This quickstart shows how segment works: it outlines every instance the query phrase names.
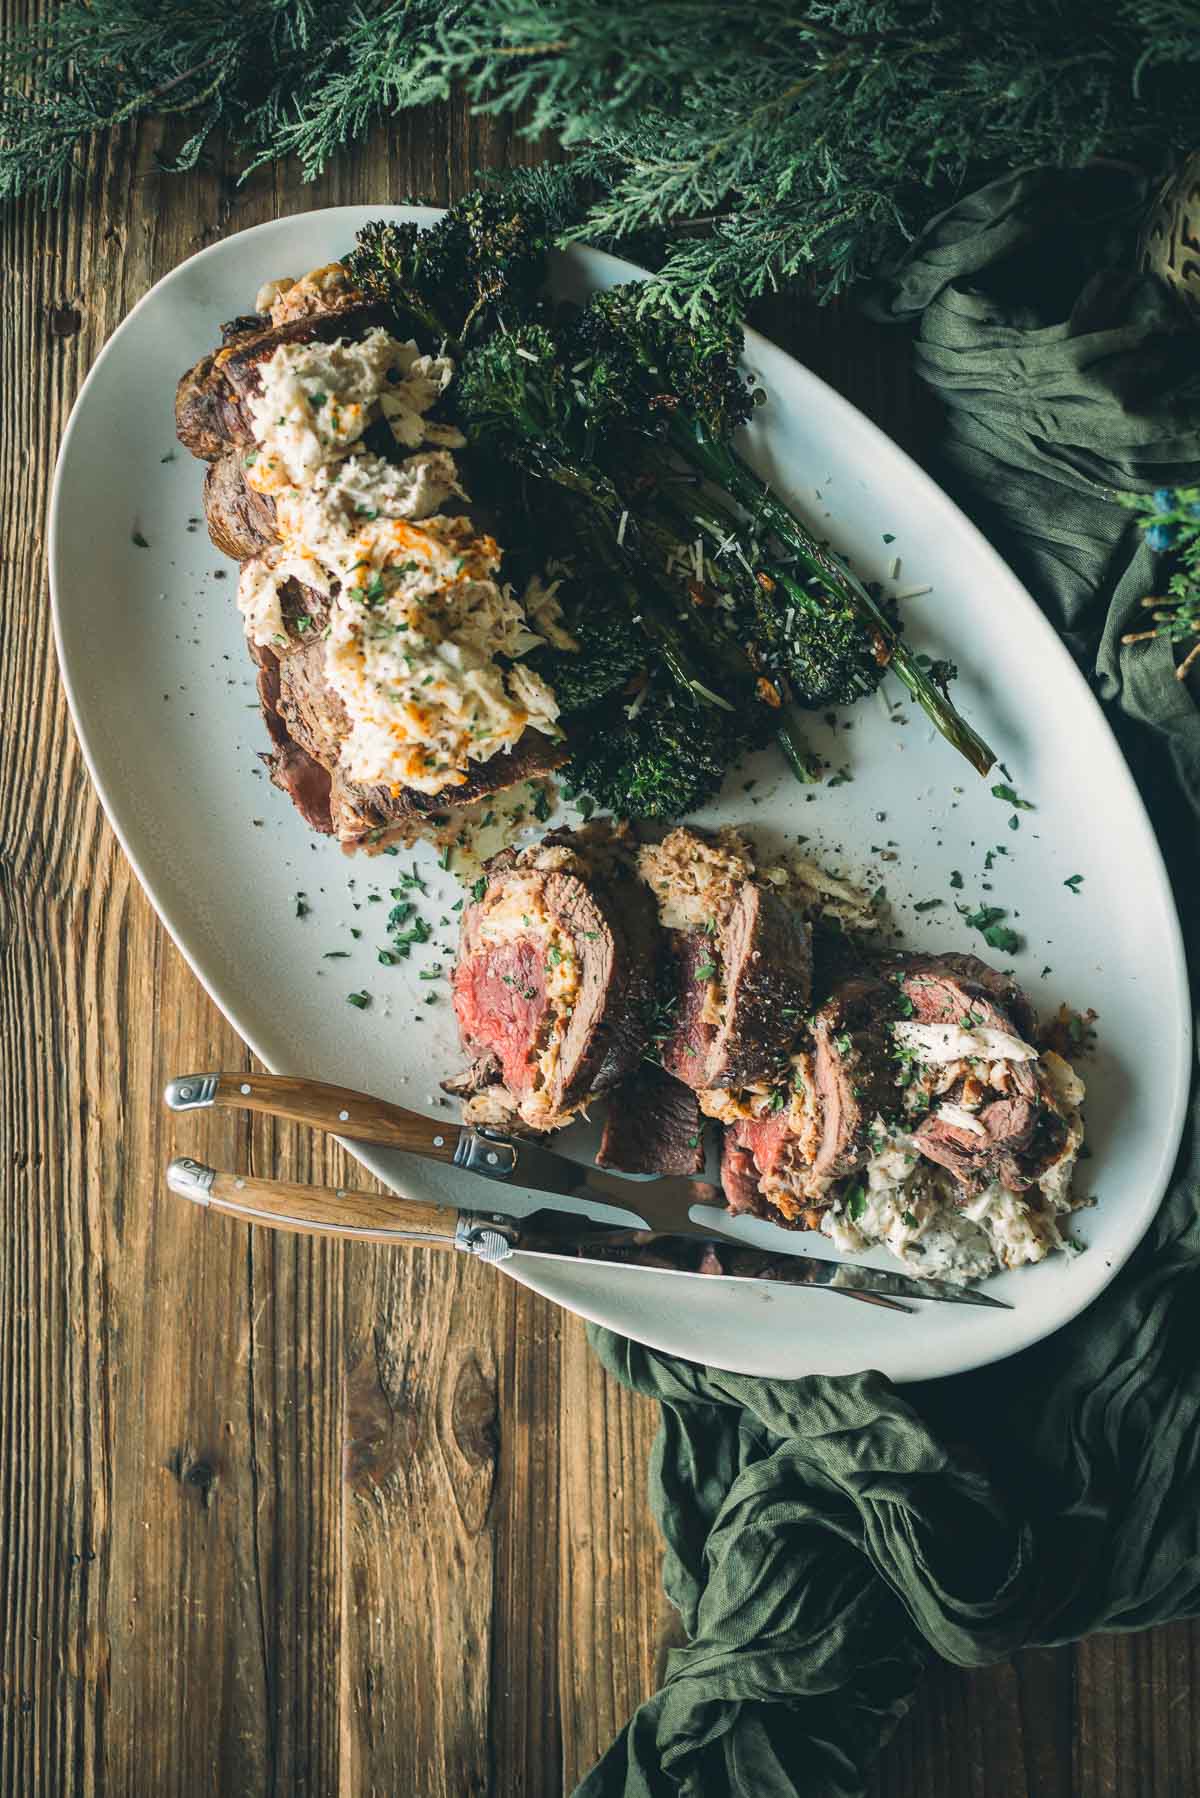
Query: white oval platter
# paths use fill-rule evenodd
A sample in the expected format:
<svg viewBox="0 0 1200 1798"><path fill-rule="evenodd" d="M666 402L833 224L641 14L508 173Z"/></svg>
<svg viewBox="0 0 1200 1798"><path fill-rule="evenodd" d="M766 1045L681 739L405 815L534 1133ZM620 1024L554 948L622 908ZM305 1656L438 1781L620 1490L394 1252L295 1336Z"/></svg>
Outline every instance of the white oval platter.
<svg viewBox="0 0 1200 1798"><path fill-rule="evenodd" d="M1010 1355L1064 1324L1095 1297L1138 1243L1161 1200L1180 1138L1190 1071L1190 1020L1178 919L1157 846L1125 762L1086 684L1035 603L971 524L920 469L857 410L780 349L750 332L745 355L769 394L748 435L751 458L865 575L920 595L903 606L913 643L958 664L957 702L993 745L1033 810L1014 813L936 735L899 690L812 727L811 740L848 779L805 791L770 752L737 771L702 822L738 821L775 844L807 838L806 853L886 891L907 945L986 950L954 906L1003 905L1025 945L1010 962L1043 1011L1063 1000L1098 1013L1098 1049L1086 1062L1090 1158L1079 1175L1098 1202L1074 1221L1084 1252L997 1277L990 1288L1014 1304L1012 1313L932 1304L906 1318L818 1292L512 1258L507 1271L572 1310L653 1346L719 1367L785 1377L878 1368L900 1382L952 1374ZM426 846L402 859L351 857L311 834L256 761L265 741L233 596L236 572L210 545L202 524L201 467L175 445L172 402L178 374L216 343L220 322L248 309L261 281L333 260L373 216L437 216L420 208L334 208L261 225L206 248L158 282L111 337L79 395L60 453L50 525L51 587L60 664L83 751L113 827L168 931L214 1000L268 1068L364 1088L424 1111L438 1108L438 1079L461 1066L446 982L418 977L451 959L460 888ZM384 1151L348 1145L377 1176L410 1195L524 1212L542 1201ZM389 887L415 859L429 888L434 939L395 968L378 964ZM570 294L637 276L630 264L583 249L559 260L556 278ZM824 1238L788 1236L757 1220L737 1221L745 1240L833 1254ZM364 988L373 1002L360 1012L345 997Z"/></svg>

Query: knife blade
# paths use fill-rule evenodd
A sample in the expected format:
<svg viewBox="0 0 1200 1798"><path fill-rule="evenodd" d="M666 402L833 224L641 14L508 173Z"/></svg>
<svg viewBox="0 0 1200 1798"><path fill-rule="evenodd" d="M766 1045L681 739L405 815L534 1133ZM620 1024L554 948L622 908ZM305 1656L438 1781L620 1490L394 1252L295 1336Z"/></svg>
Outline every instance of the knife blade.
<svg viewBox="0 0 1200 1798"><path fill-rule="evenodd" d="M389 1195L327 1189L226 1174L185 1157L171 1162L166 1179L170 1190L199 1204L275 1228L385 1242L423 1242L434 1247L454 1247L490 1264L515 1256L570 1260L705 1279L722 1278L809 1287L903 1311L899 1300L923 1299L1008 1310L1013 1308L992 1296L946 1283L816 1257L759 1250L727 1238L700 1240L698 1233L662 1232L607 1225L546 1208L522 1219L502 1213L462 1210Z"/></svg>

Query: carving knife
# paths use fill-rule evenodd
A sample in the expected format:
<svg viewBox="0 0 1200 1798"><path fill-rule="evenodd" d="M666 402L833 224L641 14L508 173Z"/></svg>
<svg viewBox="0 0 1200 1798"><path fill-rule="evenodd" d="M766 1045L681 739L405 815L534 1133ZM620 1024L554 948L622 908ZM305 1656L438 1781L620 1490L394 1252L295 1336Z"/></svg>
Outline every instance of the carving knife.
<svg viewBox="0 0 1200 1798"><path fill-rule="evenodd" d="M907 1310L901 1299L928 1299L1005 1308L1001 1301L953 1285L822 1258L764 1251L724 1237L715 1239L702 1234L633 1229L546 1208L521 1219L496 1211L471 1211L383 1194L325 1188L226 1174L189 1158L177 1158L167 1167L167 1186L178 1195L249 1222L293 1232L327 1234L385 1243L406 1242L462 1250L490 1264L514 1256L575 1260L696 1277L760 1281L825 1290L890 1309Z"/></svg>

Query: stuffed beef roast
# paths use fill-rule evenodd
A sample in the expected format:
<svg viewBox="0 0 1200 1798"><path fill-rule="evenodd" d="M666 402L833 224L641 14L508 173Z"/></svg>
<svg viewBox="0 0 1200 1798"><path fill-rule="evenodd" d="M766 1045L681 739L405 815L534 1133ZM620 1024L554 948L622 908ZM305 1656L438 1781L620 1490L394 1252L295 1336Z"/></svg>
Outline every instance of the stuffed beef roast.
<svg viewBox="0 0 1200 1798"><path fill-rule="evenodd" d="M1054 1050L1038 1046L1036 1019L1026 997L1012 980L971 955L892 956L842 977L796 1038L786 1083L700 1095L703 1108L726 1125L722 1177L729 1206L796 1227L820 1228L851 1252L882 1240L913 1269L965 1279L1040 1258L1063 1242L1058 1220L1072 1208L1071 1177L1082 1139L1082 1081Z"/></svg>
<svg viewBox="0 0 1200 1798"><path fill-rule="evenodd" d="M448 1084L448 1089L466 1098L468 1120L543 1130L558 1129L594 1097L614 1087L636 1068L646 1047L652 1019L658 931L652 898L638 877L622 830L596 824L576 832L556 831L531 848L504 851L489 864L484 892L463 913L459 954L453 978L454 1003L463 1049L473 1064L468 1074Z"/></svg>
<svg viewBox="0 0 1200 1798"><path fill-rule="evenodd" d="M549 770L565 758L553 692L522 659L551 636L560 649L574 646L560 626L553 591L537 584L538 626L500 575L501 550L472 515L453 454L464 439L436 413L454 372L451 361L393 337L386 311L363 300L337 263L295 282L274 283L259 295L259 311L228 326L223 346L183 375L177 394L177 432L188 449L209 463L204 492L210 534L219 548L242 561L238 599L271 742L270 772L312 825L349 845L409 839L420 818Z"/></svg>
<svg viewBox="0 0 1200 1798"><path fill-rule="evenodd" d="M744 1085L777 1074L782 1068L811 995L811 928L771 885L759 879L748 847L734 832L724 831L711 838L682 827L639 853L639 869L654 893L667 938L670 973L669 1009L660 1046L661 1061L668 1073L694 1089Z"/></svg>

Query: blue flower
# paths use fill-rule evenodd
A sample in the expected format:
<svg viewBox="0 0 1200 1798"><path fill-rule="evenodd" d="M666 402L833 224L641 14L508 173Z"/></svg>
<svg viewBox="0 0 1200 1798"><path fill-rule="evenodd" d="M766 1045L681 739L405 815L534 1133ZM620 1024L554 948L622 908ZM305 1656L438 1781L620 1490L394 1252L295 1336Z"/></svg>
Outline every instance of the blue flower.
<svg viewBox="0 0 1200 1798"><path fill-rule="evenodd" d="M1164 512L1174 510L1176 502L1176 494L1173 489L1165 488L1159 488L1154 491L1152 496L1155 507L1160 512Z"/></svg>
<svg viewBox="0 0 1200 1798"><path fill-rule="evenodd" d="M1170 548L1174 540L1175 533L1173 528L1167 525L1155 524L1146 531L1146 540L1149 547L1155 551L1164 551Z"/></svg>

